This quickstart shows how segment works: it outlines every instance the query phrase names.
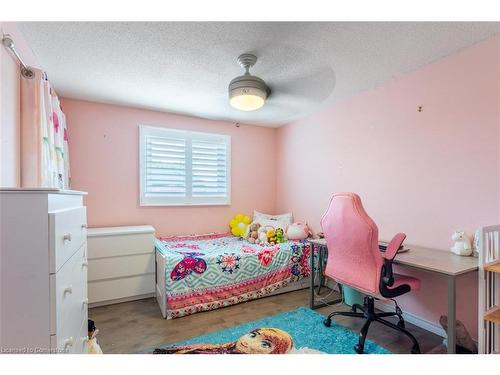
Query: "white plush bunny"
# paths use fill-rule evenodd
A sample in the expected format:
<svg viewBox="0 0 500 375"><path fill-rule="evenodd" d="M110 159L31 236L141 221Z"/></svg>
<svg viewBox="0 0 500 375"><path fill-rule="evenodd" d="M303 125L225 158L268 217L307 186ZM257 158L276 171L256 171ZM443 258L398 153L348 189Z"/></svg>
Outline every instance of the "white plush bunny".
<svg viewBox="0 0 500 375"><path fill-rule="evenodd" d="M465 256L470 256L472 253L472 248L470 240L464 231L457 231L453 233L452 237L451 237L454 242L453 246L451 247L451 251L456 254L458 255Z"/></svg>
<svg viewBox="0 0 500 375"><path fill-rule="evenodd" d="M259 243L264 244L268 242L267 234L266 233L267 227L263 226L261 226L258 230L258 237Z"/></svg>

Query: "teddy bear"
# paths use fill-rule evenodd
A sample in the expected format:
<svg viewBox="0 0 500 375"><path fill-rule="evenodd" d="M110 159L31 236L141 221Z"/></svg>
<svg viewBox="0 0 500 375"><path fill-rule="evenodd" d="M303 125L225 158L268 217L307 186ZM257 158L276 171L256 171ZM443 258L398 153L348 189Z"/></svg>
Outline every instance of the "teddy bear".
<svg viewBox="0 0 500 375"><path fill-rule="evenodd" d="M456 254L458 255L465 256L470 256L472 253L472 248L470 240L464 231L457 231L453 233L452 237L451 237L454 242L453 246L451 247L451 251Z"/></svg>
<svg viewBox="0 0 500 375"><path fill-rule="evenodd" d="M255 244L253 243L258 243L260 242L259 240L258 231L260 228L262 226L258 223L252 223L249 228L249 234L247 239L250 243Z"/></svg>

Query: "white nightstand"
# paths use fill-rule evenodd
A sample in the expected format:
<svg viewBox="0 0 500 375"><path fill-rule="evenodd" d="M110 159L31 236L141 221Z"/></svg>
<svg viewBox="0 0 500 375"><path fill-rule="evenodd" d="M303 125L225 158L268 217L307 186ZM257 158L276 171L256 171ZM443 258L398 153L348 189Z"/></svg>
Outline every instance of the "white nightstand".
<svg viewBox="0 0 500 375"><path fill-rule="evenodd" d="M145 298L153 297L155 293L155 264L154 241L155 229L149 225L135 226L88 228L88 260L89 264L88 275L88 294L90 307L110 304Z"/></svg>

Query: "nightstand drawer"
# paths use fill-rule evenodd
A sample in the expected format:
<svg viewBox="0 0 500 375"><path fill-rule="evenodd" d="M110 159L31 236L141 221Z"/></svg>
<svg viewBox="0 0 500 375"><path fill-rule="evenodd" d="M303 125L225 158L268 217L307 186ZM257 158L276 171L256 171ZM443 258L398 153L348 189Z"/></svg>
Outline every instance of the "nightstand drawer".
<svg viewBox="0 0 500 375"><path fill-rule="evenodd" d="M133 276L155 272L154 266L155 262L154 258L155 254L152 253L148 254L142 254L118 257L91 259L89 259L88 281L93 281L107 279Z"/></svg>
<svg viewBox="0 0 500 375"><path fill-rule="evenodd" d="M104 301L112 301L117 300L150 294L153 294L155 290L155 274L154 272L150 274L107 280L89 282L88 289L89 303L91 304Z"/></svg>
<svg viewBox="0 0 500 375"><path fill-rule="evenodd" d="M153 233L129 234L125 232L123 235L97 236L92 234L92 228L88 237L89 247L88 259L94 259L110 257L123 256L145 253L152 253L154 249L154 237Z"/></svg>

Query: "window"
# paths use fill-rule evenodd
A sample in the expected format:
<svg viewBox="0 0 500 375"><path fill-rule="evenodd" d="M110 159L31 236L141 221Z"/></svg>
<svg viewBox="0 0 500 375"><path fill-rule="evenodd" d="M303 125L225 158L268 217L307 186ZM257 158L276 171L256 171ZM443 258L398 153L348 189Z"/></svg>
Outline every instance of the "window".
<svg viewBox="0 0 500 375"><path fill-rule="evenodd" d="M140 126L140 206L161 205L219 205L230 204L230 136L217 134L203 133L146 126Z"/></svg>

